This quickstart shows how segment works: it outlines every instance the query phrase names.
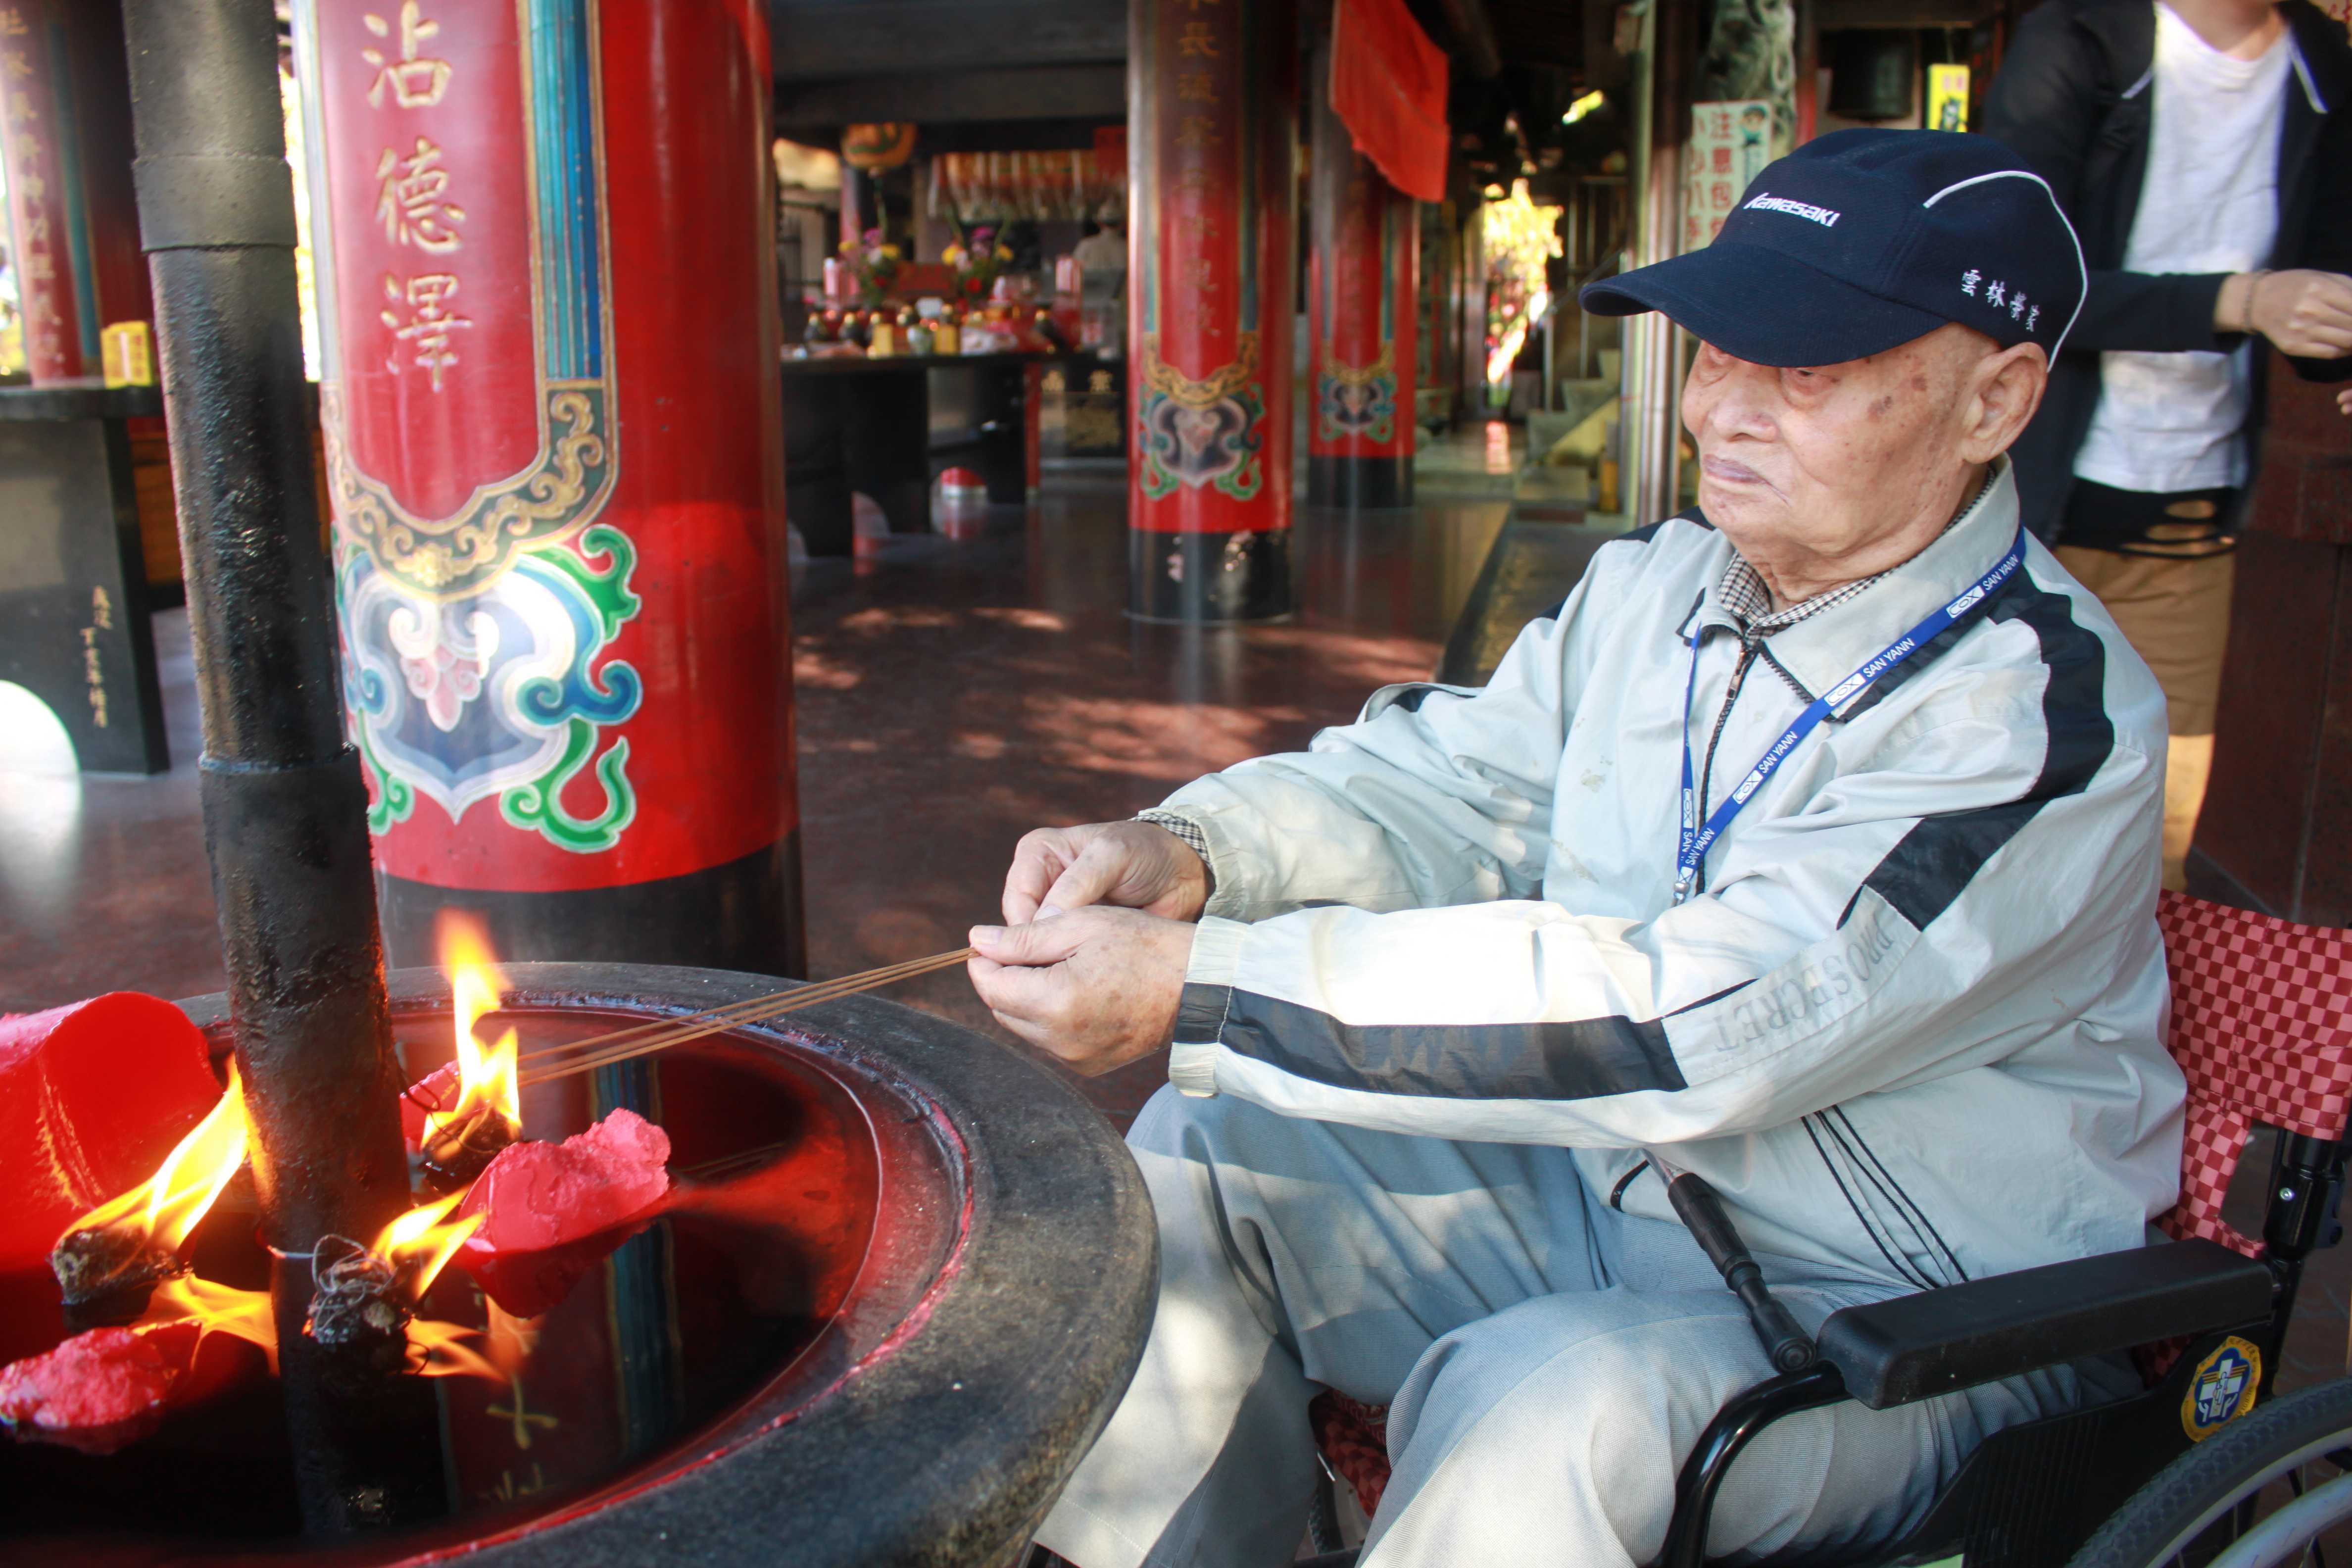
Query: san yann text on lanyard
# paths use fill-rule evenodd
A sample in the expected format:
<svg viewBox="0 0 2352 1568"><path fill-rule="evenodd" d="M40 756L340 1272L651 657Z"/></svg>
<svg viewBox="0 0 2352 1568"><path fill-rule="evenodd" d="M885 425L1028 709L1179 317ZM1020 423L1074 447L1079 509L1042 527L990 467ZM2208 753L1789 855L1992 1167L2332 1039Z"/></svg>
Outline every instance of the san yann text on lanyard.
<svg viewBox="0 0 2352 1568"><path fill-rule="evenodd" d="M1689 734L1689 713L1694 699L1703 624L1695 618L1690 637L1691 663L1683 717L1680 833L1674 900L1678 906L1692 895L1706 854L1738 814L1797 746L1831 713L1986 602L2021 566L2025 535L2021 530L2004 556L1962 595L1942 606L1806 708L1701 826L1697 819L1698 807Z"/></svg>

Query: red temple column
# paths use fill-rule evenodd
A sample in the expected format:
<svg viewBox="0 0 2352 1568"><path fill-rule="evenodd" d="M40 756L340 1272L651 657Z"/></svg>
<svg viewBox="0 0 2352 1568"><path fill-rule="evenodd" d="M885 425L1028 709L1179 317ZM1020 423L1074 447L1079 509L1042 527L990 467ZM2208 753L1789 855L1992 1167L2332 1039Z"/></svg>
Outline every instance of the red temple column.
<svg viewBox="0 0 2352 1568"><path fill-rule="evenodd" d="M1291 513L1291 348L1296 218L1297 24L1293 0L1131 0L1129 29L1129 302L1136 448L1130 463L1130 612L1141 618L1189 622L1254 620L1286 615L1294 607L1288 551Z"/></svg>
<svg viewBox="0 0 2352 1568"><path fill-rule="evenodd" d="M100 332L106 325L134 320L153 321L147 270L142 255L131 169L133 153L124 38L119 7L79 0L0 0L0 160L6 176L6 239L18 287L28 368L35 384L98 377L102 372Z"/></svg>
<svg viewBox="0 0 2352 1568"><path fill-rule="evenodd" d="M1309 337L1308 503L1322 506L1394 509L1412 504L1419 221L1415 201L1396 190L1352 144L1347 126L1330 104L1328 47L1318 54L1309 89L1313 105L1307 315Z"/></svg>
<svg viewBox="0 0 2352 1568"><path fill-rule="evenodd" d="M322 349L321 409L331 495L348 724L369 773L386 947L394 963L430 962L434 914L453 905L484 915L502 957L685 963L796 974L802 953L768 120L769 46L761 0L297 0Z"/></svg>

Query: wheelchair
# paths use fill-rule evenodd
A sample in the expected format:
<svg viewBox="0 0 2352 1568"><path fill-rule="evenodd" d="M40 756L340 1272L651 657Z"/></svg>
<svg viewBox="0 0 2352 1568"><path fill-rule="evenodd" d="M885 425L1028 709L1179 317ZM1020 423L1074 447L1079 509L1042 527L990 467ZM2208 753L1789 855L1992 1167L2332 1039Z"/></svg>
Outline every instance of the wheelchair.
<svg viewBox="0 0 2352 1568"><path fill-rule="evenodd" d="M1777 1419L1848 1400L1885 1409L2089 1356L2131 1352L2146 1388L2138 1396L2008 1427L1985 1439L1905 1536L1872 1548L1774 1556L1771 1568L1924 1565L1938 1568L2264 1568L2325 1559L2318 1538L2352 1518L2352 1376L2272 1397L2307 1256L2341 1239L2336 1215L2352 1145L2352 932L2298 925L2166 891L2158 907L2173 984L2170 1050L2189 1080L2180 1201L2157 1222L2169 1241L1840 1310L1773 1375L1733 1399L1714 1417L1678 1474L1673 1521L1655 1568L1700 1568L1714 1501L1741 1452ZM1369 1519L1388 1478L1383 1412L1325 1392L1309 1410L1327 1472L1306 1568L1349 1568L1357 1553L1338 1547L1335 1485L1349 1485ZM2221 1218L2222 1198L2255 1125L2274 1135L2260 1239L2243 1236Z"/></svg>

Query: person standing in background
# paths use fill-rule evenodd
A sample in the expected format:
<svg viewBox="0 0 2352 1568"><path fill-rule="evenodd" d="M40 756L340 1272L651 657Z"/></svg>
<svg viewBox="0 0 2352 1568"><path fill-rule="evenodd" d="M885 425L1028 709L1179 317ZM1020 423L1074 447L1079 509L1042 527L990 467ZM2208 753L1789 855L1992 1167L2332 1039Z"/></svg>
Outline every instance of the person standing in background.
<svg viewBox="0 0 2352 1568"><path fill-rule="evenodd" d="M2228 636L2237 518L2259 456L2265 339L2313 381L2352 378L2352 52L2344 26L2303 0L2048 0L2025 16L1987 98L1984 132L2006 142L2047 181L2077 229L2091 282L2035 420L2013 451L2026 523L2102 601L2162 683L2170 709L2163 848L2165 886L2179 889L2211 760L2221 669ZM1968 276L1959 287L1999 290L2001 280Z"/></svg>
<svg viewBox="0 0 2352 1568"><path fill-rule="evenodd" d="M1115 221L1108 226L1088 218L1083 225L1082 237L1073 252L1087 278L1122 279L1128 265L1127 242ZM1118 290L1114 284L1108 291L1115 296Z"/></svg>

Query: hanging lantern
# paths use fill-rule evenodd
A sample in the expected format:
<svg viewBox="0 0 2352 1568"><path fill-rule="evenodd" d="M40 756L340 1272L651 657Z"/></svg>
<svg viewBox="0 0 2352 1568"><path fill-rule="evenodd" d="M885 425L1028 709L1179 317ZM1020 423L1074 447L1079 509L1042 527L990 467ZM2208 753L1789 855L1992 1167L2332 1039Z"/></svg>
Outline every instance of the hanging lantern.
<svg viewBox="0 0 2352 1568"><path fill-rule="evenodd" d="M845 127L842 142L843 157L853 167L871 173L896 168L906 163L911 157L916 144L917 127L910 122L856 123Z"/></svg>

